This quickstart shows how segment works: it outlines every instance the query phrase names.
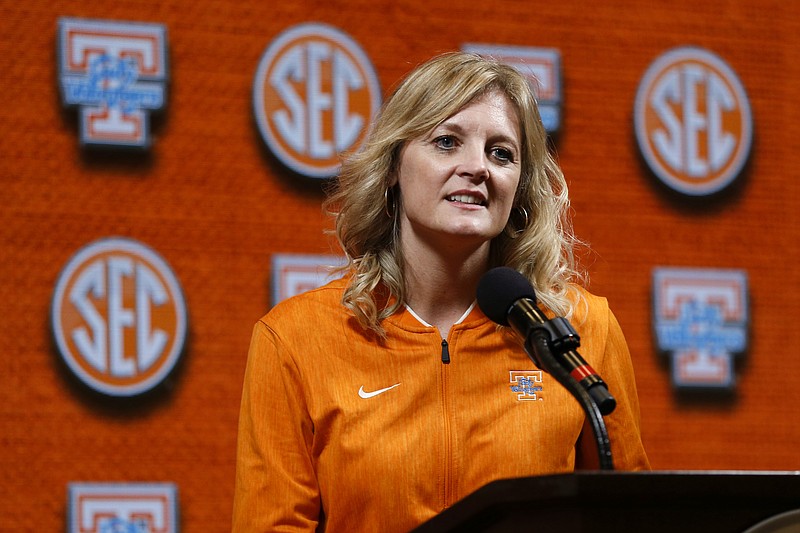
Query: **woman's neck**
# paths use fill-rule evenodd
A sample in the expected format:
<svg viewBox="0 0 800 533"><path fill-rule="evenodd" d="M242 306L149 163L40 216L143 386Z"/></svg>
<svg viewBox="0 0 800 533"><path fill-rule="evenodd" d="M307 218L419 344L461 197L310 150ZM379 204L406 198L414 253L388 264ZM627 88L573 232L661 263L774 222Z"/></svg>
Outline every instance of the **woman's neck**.
<svg viewBox="0 0 800 533"><path fill-rule="evenodd" d="M442 337L446 338L453 324L459 320L474 301L477 284L488 265L488 244L468 253L455 253L443 254L430 250L404 249L404 276L406 281L407 305L421 318L438 329Z"/></svg>

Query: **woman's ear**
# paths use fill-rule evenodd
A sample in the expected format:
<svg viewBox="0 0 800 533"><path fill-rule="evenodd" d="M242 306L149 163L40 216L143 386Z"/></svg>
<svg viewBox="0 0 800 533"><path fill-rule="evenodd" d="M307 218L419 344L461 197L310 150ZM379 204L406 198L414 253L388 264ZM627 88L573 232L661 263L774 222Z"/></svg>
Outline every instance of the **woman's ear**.
<svg viewBox="0 0 800 533"><path fill-rule="evenodd" d="M387 183L387 188L393 188L398 184L403 154L408 143L404 142L395 147L393 150L391 169L390 167Z"/></svg>

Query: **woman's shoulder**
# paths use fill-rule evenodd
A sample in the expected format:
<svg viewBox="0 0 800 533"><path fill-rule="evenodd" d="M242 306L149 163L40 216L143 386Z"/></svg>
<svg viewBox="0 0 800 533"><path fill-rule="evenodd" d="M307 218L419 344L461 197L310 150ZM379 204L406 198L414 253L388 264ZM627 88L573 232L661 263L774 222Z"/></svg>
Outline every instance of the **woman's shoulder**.
<svg viewBox="0 0 800 533"><path fill-rule="evenodd" d="M581 301L584 301L589 312L600 310L607 309L609 305L606 297L595 294L582 285L574 284L570 284L569 287L570 300L576 308L580 306Z"/></svg>
<svg viewBox="0 0 800 533"><path fill-rule="evenodd" d="M575 327L582 326L589 326L593 329L598 327L603 330L608 326L609 318L611 312L608 301L605 297L593 293L583 286L575 284L569 285L569 297L573 311L570 320Z"/></svg>
<svg viewBox="0 0 800 533"><path fill-rule="evenodd" d="M290 320L298 320L307 326L313 325L324 318L345 310L340 301L346 285L346 279L338 278L328 282L321 286L310 289L281 301L276 304L259 320L266 325L277 324Z"/></svg>

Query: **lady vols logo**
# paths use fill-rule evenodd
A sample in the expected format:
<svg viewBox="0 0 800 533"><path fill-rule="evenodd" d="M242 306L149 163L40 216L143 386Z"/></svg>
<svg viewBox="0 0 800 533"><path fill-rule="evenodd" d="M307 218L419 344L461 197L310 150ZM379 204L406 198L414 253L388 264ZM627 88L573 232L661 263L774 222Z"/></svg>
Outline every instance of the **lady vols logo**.
<svg viewBox="0 0 800 533"><path fill-rule="evenodd" d="M310 23L293 27L278 36L265 51L260 61L253 86L254 112L261 135L269 148L282 163L299 174L314 178L326 178L336 176L340 167L339 154L344 151L358 149L363 142L372 118L377 111L381 100L379 84L372 64L356 42L338 29L318 23Z"/></svg>
<svg viewBox="0 0 800 533"><path fill-rule="evenodd" d="M637 92L634 115L637 142L646 162L655 175L669 187L683 194L697 196L711 195L727 187L740 173L750 154L753 127L750 106L745 90L733 70L721 59L709 51L692 47L681 47L667 52L658 58L645 73Z"/></svg>
<svg viewBox="0 0 800 533"><path fill-rule="evenodd" d="M52 328L59 353L72 372L87 385L97 391L112 396L132 396L149 391L161 382L172 370L180 357L186 339L187 317L185 301L177 280L168 265L151 249L136 241L120 238L97 240L81 250L67 263L56 284L51 313Z"/></svg>

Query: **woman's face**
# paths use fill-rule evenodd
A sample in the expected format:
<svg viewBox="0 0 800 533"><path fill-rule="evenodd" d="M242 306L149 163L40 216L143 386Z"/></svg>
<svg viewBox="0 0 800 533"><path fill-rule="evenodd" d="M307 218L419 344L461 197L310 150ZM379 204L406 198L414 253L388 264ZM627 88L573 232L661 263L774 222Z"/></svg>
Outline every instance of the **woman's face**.
<svg viewBox="0 0 800 533"><path fill-rule="evenodd" d="M401 152L398 180L402 209L400 214L401 236L405 245L423 244L428 246L435 245L438 250L460 246L478 246L489 241L502 231L508 219L520 177L521 146L519 121L516 110L502 91L492 91L476 99L437 126L427 134L407 142Z"/></svg>

